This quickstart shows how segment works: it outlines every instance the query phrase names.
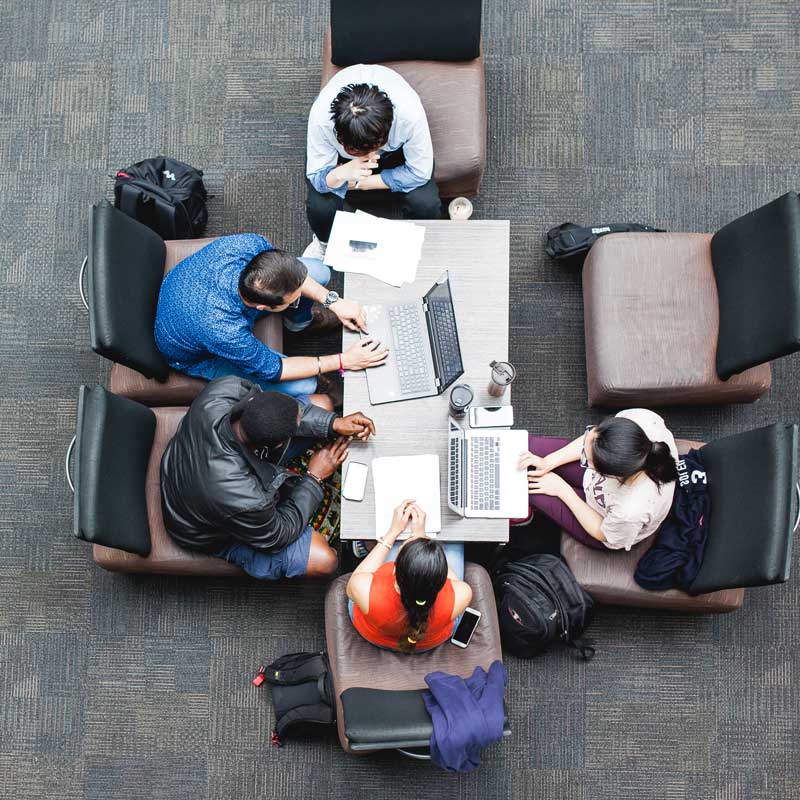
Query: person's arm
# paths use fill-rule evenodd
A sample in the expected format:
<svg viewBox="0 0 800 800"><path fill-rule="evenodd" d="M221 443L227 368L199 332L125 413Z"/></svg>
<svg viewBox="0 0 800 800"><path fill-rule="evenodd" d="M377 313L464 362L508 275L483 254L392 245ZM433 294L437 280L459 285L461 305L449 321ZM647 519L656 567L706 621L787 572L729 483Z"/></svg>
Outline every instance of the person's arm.
<svg viewBox="0 0 800 800"><path fill-rule="evenodd" d="M453 584L454 596L454 610L450 620L454 621L463 613L470 604L472 597L472 589L467 583L459 579L454 573L449 576Z"/></svg>
<svg viewBox="0 0 800 800"><path fill-rule="evenodd" d="M528 478L530 494L540 494L557 497L564 503L589 535L601 542L606 542L602 529L603 517L588 505L563 478L553 472L549 472L539 475L530 472Z"/></svg>
<svg viewBox="0 0 800 800"><path fill-rule="evenodd" d="M403 144L405 163L397 167L382 171L378 177L384 185L394 192L402 192L407 193L423 185L429 181L433 173L433 149L427 120L424 110L420 105L415 119Z"/></svg>
<svg viewBox="0 0 800 800"><path fill-rule="evenodd" d="M324 110L317 107L316 101L309 115L307 136L306 176L316 191L323 194L332 193L344 197L347 190L347 181L338 181L335 177L330 179L330 174L337 169L338 155L336 148L329 140L330 133Z"/></svg>
<svg viewBox="0 0 800 800"><path fill-rule="evenodd" d="M375 546L356 568L349 579L346 589L348 598L354 602L365 615L369 612L369 592L373 575L385 561L398 536L405 528L410 518L412 500L406 500L395 508L392 521L389 530L383 537L379 538Z"/></svg>
<svg viewBox="0 0 800 800"><path fill-rule="evenodd" d="M519 465L519 469L532 468L530 474L534 476L541 476L563 465L580 460L584 439L584 434L563 447L543 457L530 452L522 453Z"/></svg>
<svg viewBox="0 0 800 800"><path fill-rule="evenodd" d="M282 371L278 380L282 381L313 377L321 373L337 371L341 368L354 371L365 369L383 364L388 356L389 350L370 336L356 341L341 354L307 357L289 357L282 359Z"/></svg>
<svg viewBox="0 0 800 800"><path fill-rule="evenodd" d="M361 305L354 301L341 297L328 307L339 319L343 325L353 331L362 331L366 334L366 313ZM308 274L300 288L302 296L323 305L328 295L328 290Z"/></svg>

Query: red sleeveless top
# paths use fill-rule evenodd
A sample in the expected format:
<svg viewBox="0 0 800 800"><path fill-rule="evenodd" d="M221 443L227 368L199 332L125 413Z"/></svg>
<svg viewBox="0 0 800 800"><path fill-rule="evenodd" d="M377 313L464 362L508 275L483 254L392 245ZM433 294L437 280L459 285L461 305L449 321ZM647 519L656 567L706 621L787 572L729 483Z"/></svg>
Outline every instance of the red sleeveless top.
<svg viewBox="0 0 800 800"><path fill-rule="evenodd" d="M373 574L369 596L369 613L365 615L355 603L353 609L353 624L364 638L376 645L396 650L401 636L406 636L408 629L408 616L402 604L400 596L395 587L394 562L386 562ZM437 595L429 615L425 634L416 645L417 650L429 649L438 645L450 638L453 625L452 617L455 605L455 595L451 580L447 579L444 586Z"/></svg>

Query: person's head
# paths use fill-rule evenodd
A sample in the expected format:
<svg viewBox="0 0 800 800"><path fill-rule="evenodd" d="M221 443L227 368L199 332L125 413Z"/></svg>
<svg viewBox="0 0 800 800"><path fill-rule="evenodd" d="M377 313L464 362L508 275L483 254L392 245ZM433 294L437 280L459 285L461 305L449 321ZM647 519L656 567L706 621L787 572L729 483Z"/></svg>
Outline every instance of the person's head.
<svg viewBox="0 0 800 800"><path fill-rule="evenodd" d="M241 429L249 444L256 448L271 448L286 441L296 433L300 422L301 408L296 399L285 394L273 391L256 392L245 404L238 419Z"/></svg>
<svg viewBox="0 0 800 800"><path fill-rule="evenodd" d="M245 303L260 310L281 311L297 302L300 297L300 288L307 276L307 268L300 260L279 249L272 249L260 253L252 259L242 271L239 278L239 293Z"/></svg>
<svg viewBox="0 0 800 800"><path fill-rule="evenodd" d="M399 551L395 564L395 579L400 592L401 601L409 619L409 630L398 642L398 649L404 652L413 652L417 643L425 634L431 609L440 591L444 586L447 579L448 566L444 550L439 542L423 537L410 539Z"/></svg>
<svg viewBox="0 0 800 800"><path fill-rule="evenodd" d="M601 474L616 478L623 482L642 471L659 486L677 479L677 467L666 442L651 442L644 430L632 420L622 417L610 417L588 431L585 437L585 448L588 465Z"/></svg>
<svg viewBox="0 0 800 800"><path fill-rule="evenodd" d="M363 84L349 84L342 88L331 104L331 116L338 141L349 155L357 157L366 155L383 147L388 140L394 114L393 106L387 94L375 85Z"/></svg>

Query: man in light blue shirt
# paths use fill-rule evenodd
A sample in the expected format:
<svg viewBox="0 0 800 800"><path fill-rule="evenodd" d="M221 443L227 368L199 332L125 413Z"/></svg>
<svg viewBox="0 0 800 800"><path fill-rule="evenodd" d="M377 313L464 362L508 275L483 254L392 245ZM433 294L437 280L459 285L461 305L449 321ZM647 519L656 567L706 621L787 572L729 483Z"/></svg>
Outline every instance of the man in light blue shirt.
<svg viewBox="0 0 800 800"><path fill-rule="evenodd" d="M402 210L405 217L412 219L437 219L441 217L441 201L433 178L433 152L427 118L419 96L399 74L384 66L358 64L340 71L322 90L312 106L308 123L306 172L307 182L307 215L315 237L304 256L321 258L328 240L336 210L350 210L359 205L359 193L386 190L402 195Z"/></svg>

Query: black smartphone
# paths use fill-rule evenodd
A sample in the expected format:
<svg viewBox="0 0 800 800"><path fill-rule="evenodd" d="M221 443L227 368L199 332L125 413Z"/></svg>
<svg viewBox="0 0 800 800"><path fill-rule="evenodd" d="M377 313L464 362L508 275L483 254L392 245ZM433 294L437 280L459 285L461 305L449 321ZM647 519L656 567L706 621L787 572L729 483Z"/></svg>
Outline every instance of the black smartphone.
<svg viewBox="0 0 800 800"><path fill-rule="evenodd" d="M451 639L451 643L459 647L463 648L467 647L473 635L477 625L481 617L481 612L470 607L468 607L464 612L458 625Z"/></svg>

